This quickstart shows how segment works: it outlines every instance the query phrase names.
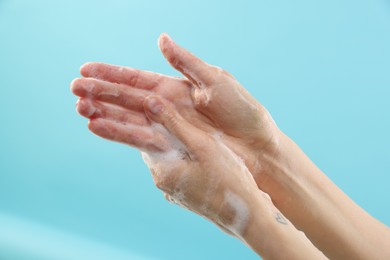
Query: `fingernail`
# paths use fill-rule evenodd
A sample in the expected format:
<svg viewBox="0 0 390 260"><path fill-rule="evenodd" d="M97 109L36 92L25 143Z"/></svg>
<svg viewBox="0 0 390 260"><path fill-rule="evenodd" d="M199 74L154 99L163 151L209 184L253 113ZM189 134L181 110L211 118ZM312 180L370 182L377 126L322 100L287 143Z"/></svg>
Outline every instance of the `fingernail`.
<svg viewBox="0 0 390 260"><path fill-rule="evenodd" d="M148 97L147 100L147 104L146 102L147 107L151 113L155 114L155 115L159 114L163 110L163 106L162 102L155 97Z"/></svg>

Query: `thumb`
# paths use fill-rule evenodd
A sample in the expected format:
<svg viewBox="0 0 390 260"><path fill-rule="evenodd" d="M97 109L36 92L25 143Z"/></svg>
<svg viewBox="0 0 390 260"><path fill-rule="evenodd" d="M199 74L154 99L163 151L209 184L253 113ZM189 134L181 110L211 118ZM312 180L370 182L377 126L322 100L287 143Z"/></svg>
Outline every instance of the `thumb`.
<svg viewBox="0 0 390 260"><path fill-rule="evenodd" d="M164 33L159 37L158 44L160 49L162 53L167 60L175 69L179 71L190 80L194 84L198 85L203 83L204 84L211 84L215 82L216 75L219 69L219 68L210 65L200 59L185 49L178 45L172 40L168 34Z"/></svg>
<svg viewBox="0 0 390 260"><path fill-rule="evenodd" d="M192 125L179 114L171 103L162 98L158 96L151 95L147 97L144 101L144 108L146 113L150 119L154 121L163 125L169 132L175 136L188 148L193 152L199 149L203 143L205 143L206 134L201 130L197 128Z"/></svg>

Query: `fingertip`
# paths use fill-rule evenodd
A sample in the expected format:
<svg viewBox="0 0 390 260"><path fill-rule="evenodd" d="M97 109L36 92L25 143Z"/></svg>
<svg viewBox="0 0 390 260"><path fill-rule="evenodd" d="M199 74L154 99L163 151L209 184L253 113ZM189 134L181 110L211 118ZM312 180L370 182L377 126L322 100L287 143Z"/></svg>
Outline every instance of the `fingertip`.
<svg viewBox="0 0 390 260"><path fill-rule="evenodd" d="M95 107L92 101L88 99L81 98L77 101L76 106L76 110L80 115L85 117L87 118L96 117L98 109Z"/></svg>
<svg viewBox="0 0 390 260"><path fill-rule="evenodd" d="M166 44L168 40L169 41L171 39L169 35L165 32L164 32L159 36L158 41L158 45L159 49L163 52L163 50L167 49L166 48Z"/></svg>
<svg viewBox="0 0 390 260"><path fill-rule="evenodd" d="M80 68L80 74L85 77L89 77L94 74L94 70L96 69L96 65L100 63L97 62L86 62L88 63L84 63Z"/></svg>
<svg viewBox="0 0 390 260"><path fill-rule="evenodd" d="M72 80L70 84L70 89L73 94L74 92L75 85L76 85L79 78L76 78Z"/></svg>
<svg viewBox="0 0 390 260"><path fill-rule="evenodd" d="M83 78L77 78L73 80L70 85L71 92L75 95L80 97L87 96L87 91L85 88L85 86L89 84L87 79Z"/></svg>
<svg viewBox="0 0 390 260"><path fill-rule="evenodd" d="M79 70L81 75L84 76L86 76L88 71L89 71L90 65L91 67L92 62L86 62L88 63L83 63L85 64L81 65Z"/></svg>
<svg viewBox="0 0 390 260"><path fill-rule="evenodd" d="M90 131L94 133L94 132L93 128L94 130L96 125L96 120L98 119L91 119L88 121L88 125L87 126Z"/></svg>
<svg viewBox="0 0 390 260"><path fill-rule="evenodd" d="M107 128L104 123L104 120L99 118L93 118L95 119L90 119L88 123L88 129L93 133L99 136L105 135L104 134L106 131L107 133Z"/></svg>
<svg viewBox="0 0 390 260"><path fill-rule="evenodd" d="M75 80L74 78L70 84L70 89L73 94L77 96L80 96L80 91L79 87L81 82L79 82L83 79L79 78L75 78Z"/></svg>

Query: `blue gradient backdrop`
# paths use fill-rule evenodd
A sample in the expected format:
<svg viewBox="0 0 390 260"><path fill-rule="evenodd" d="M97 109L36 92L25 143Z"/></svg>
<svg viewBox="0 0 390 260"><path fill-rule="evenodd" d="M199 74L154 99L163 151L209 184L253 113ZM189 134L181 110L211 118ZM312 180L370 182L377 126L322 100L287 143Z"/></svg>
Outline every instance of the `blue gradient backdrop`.
<svg viewBox="0 0 390 260"><path fill-rule="evenodd" d="M339 0L317 1L310 0L242 1L120 1L42 1L0 0L0 86L1 90L0 153L0 259L258 259L255 255L237 240L224 234L212 224L201 218L166 202L154 185L151 177L138 152L125 146L100 139L87 131L87 121L75 112L75 98L69 91L69 82L78 75L79 66L86 61L101 61L176 75L159 53L156 42L160 33L166 31L177 41L210 63L221 66L234 74L249 91L269 109L279 126L299 144L330 178L372 215L389 225L390 139L390 2L386 0Z"/></svg>

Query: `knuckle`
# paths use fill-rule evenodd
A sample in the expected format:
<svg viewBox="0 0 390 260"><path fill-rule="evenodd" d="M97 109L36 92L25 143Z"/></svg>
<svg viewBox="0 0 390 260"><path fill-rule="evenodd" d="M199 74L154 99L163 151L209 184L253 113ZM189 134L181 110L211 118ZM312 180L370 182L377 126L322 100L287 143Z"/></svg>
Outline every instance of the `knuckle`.
<svg viewBox="0 0 390 260"><path fill-rule="evenodd" d="M208 94L206 89L202 88L195 87L192 92L192 96L194 103L195 107L200 108L200 109L203 108L207 107L208 101Z"/></svg>
<svg viewBox="0 0 390 260"><path fill-rule="evenodd" d="M166 123L169 124L170 128L171 128L175 129L179 127L180 123L180 121L175 113L171 111L169 111L166 115Z"/></svg>
<svg viewBox="0 0 390 260"><path fill-rule="evenodd" d="M216 76L216 78L234 78L227 70L217 66L212 66L213 69Z"/></svg>
<svg viewBox="0 0 390 260"><path fill-rule="evenodd" d="M135 71L130 77L128 80L130 86L137 86L139 79L140 75L139 71Z"/></svg>
<svg viewBox="0 0 390 260"><path fill-rule="evenodd" d="M207 137L203 140L198 140L195 144L194 148L196 149L197 153L200 157L200 158L209 159L211 154L212 155L219 153L215 143L215 139L212 137L208 135L205 136Z"/></svg>

